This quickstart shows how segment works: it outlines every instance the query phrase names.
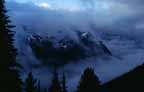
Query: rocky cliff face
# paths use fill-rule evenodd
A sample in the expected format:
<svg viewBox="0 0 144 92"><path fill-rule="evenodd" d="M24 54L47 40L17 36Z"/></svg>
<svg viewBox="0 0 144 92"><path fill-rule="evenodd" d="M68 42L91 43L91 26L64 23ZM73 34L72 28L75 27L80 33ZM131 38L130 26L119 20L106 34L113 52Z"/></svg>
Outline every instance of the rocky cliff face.
<svg viewBox="0 0 144 92"><path fill-rule="evenodd" d="M28 37L28 41L29 45L30 46L32 51L36 58L45 63L52 64L52 63L63 64L67 63L71 61L82 59L93 56L97 56L107 54L107 55L111 55L111 53L107 47L100 41L95 41L91 33L86 32L82 32L78 31L80 32L76 32L78 37L78 41L75 40L67 35L63 37L61 37L61 39L56 38L51 36L47 37L43 37L39 35L32 35Z"/></svg>

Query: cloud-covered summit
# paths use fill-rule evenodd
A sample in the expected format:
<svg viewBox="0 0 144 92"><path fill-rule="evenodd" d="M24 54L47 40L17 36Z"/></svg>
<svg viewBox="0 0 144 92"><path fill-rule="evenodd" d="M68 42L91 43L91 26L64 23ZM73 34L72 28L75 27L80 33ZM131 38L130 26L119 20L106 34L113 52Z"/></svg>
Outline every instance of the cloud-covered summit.
<svg viewBox="0 0 144 92"><path fill-rule="evenodd" d="M110 50L114 56L110 58L97 58L99 57L88 58L84 60L81 60L77 63L71 63L65 66L65 70L69 80L68 84L71 90L74 89L77 84L77 81L84 68L92 66L95 70L101 82L104 83L126 72L143 63L142 59L144 55L144 40L143 36L144 32L144 17L143 8L144 8L142 0L130 0L132 1L127 0L46 0L38 0L44 2L48 2L51 4L51 7L46 9L38 6L31 1L33 0L16 0L19 1L29 1L24 3L16 2L9 0L7 3L7 7L13 23L16 25L15 32L16 30L15 44L18 49L19 54L18 59L24 66L25 70L28 71L30 70L34 72L34 75L38 77L43 83L42 85L48 85L50 81L49 77L51 76L49 68L40 65L38 60L34 57L30 47L25 40L29 35L33 34L37 34L43 37L50 36L48 35L54 36L58 39L60 39L66 35L72 37L73 39L77 39L75 32L77 30L88 32L92 33L96 39L103 41ZM66 6L62 4L58 7L65 7L65 8L58 8L56 3L64 3L61 1L66 1L67 6L71 5L72 6L78 6L82 8L77 11L67 9ZM53 5L58 9L53 9ZM22 72L22 76L26 74ZM50 1L53 1L53 4L50 3ZM78 3L75 5L75 1Z"/></svg>

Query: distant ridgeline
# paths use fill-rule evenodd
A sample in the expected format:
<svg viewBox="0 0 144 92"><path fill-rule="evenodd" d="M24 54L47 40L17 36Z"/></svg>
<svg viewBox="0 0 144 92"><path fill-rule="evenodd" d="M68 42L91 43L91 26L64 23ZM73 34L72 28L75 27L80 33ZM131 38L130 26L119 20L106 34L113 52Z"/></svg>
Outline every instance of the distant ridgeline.
<svg viewBox="0 0 144 92"><path fill-rule="evenodd" d="M107 83L102 86L102 89L107 92L144 92L144 64L127 73L123 75L122 76L115 79Z"/></svg>
<svg viewBox="0 0 144 92"><path fill-rule="evenodd" d="M76 34L77 32L78 41L76 41L70 37L69 36L65 36L61 39L59 39L55 37L43 37L39 35L31 35L29 39L28 40L30 46L33 52L36 57L37 58L42 61L49 64L55 62L59 64L64 64L70 62L68 61L72 61L86 58L87 57L96 56L105 54L106 55L112 55L111 52L102 41L95 41L92 34L88 32L81 32L77 31ZM57 39L58 39L58 41L54 41Z"/></svg>

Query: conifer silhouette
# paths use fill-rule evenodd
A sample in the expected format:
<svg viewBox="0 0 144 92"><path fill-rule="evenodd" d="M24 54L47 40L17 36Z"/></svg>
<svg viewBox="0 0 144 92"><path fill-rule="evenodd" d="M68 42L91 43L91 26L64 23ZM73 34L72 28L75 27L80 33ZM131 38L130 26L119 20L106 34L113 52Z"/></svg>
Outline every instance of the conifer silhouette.
<svg viewBox="0 0 144 92"><path fill-rule="evenodd" d="M36 92L37 90L36 84L37 80L35 79L34 78L32 74L32 73L31 71L28 75L27 79L26 77L25 86L25 91L28 92Z"/></svg>
<svg viewBox="0 0 144 92"><path fill-rule="evenodd" d="M54 69L52 81L52 83L49 89L49 92L62 92L62 90L58 77L57 68L55 64Z"/></svg>
<svg viewBox="0 0 144 92"><path fill-rule="evenodd" d="M9 16L7 14L8 10L7 12L5 5L5 0L0 0L0 92L21 92L21 86L22 82L20 78L18 73L18 69L20 65L17 62L16 64L16 59L17 51L15 47L14 46L14 38L13 38L14 36L14 32L10 29L16 26L11 25L11 21L9 20Z"/></svg>
<svg viewBox="0 0 144 92"><path fill-rule="evenodd" d="M44 87L44 92L48 92L46 87L45 89Z"/></svg>
<svg viewBox="0 0 144 92"><path fill-rule="evenodd" d="M67 92L66 82L66 78L65 73L63 73L62 82L62 92Z"/></svg>
<svg viewBox="0 0 144 92"><path fill-rule="evenodd" d="M77 90L77 92L99 92L100 90L100 83L97 76L95 74L93 69L89 68L85 69L85 70L82 76L81 77Z"/></svg>
<svg viewBox="0 0 144 92"><path fill-rule="evenodd" d="M39 79L37 87L37 92L41 92L41 85L39 84L41 84Z"/></svg>

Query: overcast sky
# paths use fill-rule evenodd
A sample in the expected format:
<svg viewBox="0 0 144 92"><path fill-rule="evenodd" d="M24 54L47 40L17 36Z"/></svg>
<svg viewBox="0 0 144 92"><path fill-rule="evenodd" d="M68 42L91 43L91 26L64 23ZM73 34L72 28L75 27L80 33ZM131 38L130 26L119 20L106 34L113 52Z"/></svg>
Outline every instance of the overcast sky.
<svg viewBox="0 0 144 92"><path fill-rule="evenodd" d="M18 2L23 3L35 4L40 5L45 3L46 6L46 4L50 6L48 7L57 8L67 8L71 9L69 8L74 9L74 8L81 9L82 7L83 4L85 6L83 7L92 8L99 9L99 11L105 10L110 11L117 12L115 11L126 12L131 12L135 10L144 8L143 4L144 2L143 0L6 0L9 1L14 1Z"/></svg>
<svg viewBox="0 0 144 92"><path fill-rule="evenodd" d="M91 20L103 25L108 24L106 25L112 24L114 27L116 23L119 27L121 25L125 27L134 27L137 29L144 29L144 11L143 13L144 7L144 1L142 0L8 0L6 1L13 2L17 2L17 4L20 3L20 6L26 9L28 9L28 7L25 7L25 5L29 5L29 7L34 5L35 6L40 8L44 10L62 11L66 11L70 12L66 14L63 16L68 19L74 19L76 20L82 18L78 14L72 17L70 16L66 16L75 13L82 12L86 12L85 14L89 14L85 16L90 16L86 18L83 19L87 19L86 20L91 18ZM17 11L19 13L25 14L27 15L26 11L20 10L19 8L19 11ZM11 7L14 10L18 10L15 6ZM40 14L40 12L38 9L37 14ZM32 12L32 10L27 10L30 12ZM84 13L80 14L83 16L84 16ZM49 17L49 15L46 16ZM15 11L15 15L16 13Z"/></svg>
<svg viewBox="0 0 144 92"><path fill-rule="evenodd" d="M142 0L6 0L9 1L15 1L21 3L35 4L36 5L40 7L52 9L63 9L73 11L90 10L95 10L92 12L96 12L97 14L101 14L110 16L114 15L119 16L129 16L129 15L133 16L138 15L142 15L143 13L144 5L143 7L144 1Z"/></svg>

